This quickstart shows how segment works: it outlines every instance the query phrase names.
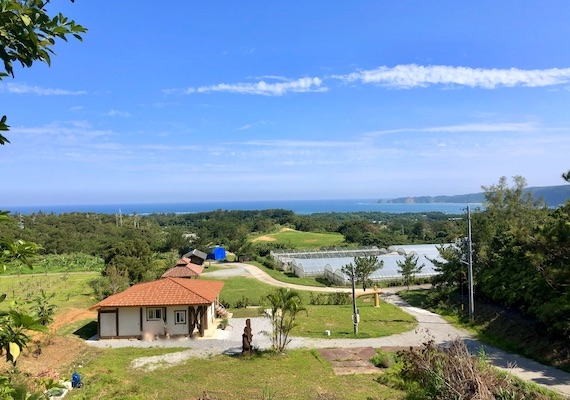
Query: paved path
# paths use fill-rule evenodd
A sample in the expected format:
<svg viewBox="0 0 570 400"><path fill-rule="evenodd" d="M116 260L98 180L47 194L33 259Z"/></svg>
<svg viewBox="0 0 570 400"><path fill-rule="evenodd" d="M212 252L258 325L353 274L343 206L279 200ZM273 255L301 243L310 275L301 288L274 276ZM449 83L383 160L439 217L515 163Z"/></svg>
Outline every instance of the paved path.
<svg viewBox="0 0 570 400"><path fill-rule="evenodd" d="M463 340L472 352L477 353L482 347L490 363L500 368L504 369L521 378L545 386L570 398L570 375L553 367L548 367L523 357L505 352L482 344L466 331L454 327L438 315L425 310L412 307L395 294L404 288L383 288L382 299L396 305L417 319L419 325L415 330L387 337L366 339L318 339L312 338L292 337L289 348L361 347L365 346L380 347L398 347L417 346L431 338L438 344L445 344L457 338ZM218 354L237 354L241 352L241 336L246 322L243 318L230 319L230 325L225 331L213 329L203 338L161 340L149 342L123 340L87 341L90 345L100 347L124 347L128 346L153 347L157 346L168 347L189 347L189 350L161 356L143 357L133 361L133 366L152 370L166 363L176 363L192 357L207 357ZM226 268L202 275L214 277L226 277L240 275L250 275L266 283L276 286L293 288L299 290L308 290L324 292L351 290L344 288L312 287L286 283L275 280L266 273L255 266L241 263L232 263ZM261 350L271 348L269 337L263 333L272 330L267 318L250 318L253 331L253 345Z"/></svg>

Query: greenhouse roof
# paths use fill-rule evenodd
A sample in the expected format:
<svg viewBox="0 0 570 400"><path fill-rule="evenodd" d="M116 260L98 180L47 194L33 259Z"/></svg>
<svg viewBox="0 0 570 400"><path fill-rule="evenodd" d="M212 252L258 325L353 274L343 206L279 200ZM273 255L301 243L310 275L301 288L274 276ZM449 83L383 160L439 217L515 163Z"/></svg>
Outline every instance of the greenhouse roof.
<svg viewBox="0 0 570 400"><path fill-rule="evenodd" d="M431 276L437 274L434 264L430 260L446 261L439 256L437 248L439 245L431 244L423 245L411 245L391 246L388 250L391 252L387 254L377 254L377 258L383 262L383 267L371 275L371 279L376 280L398 278L402 275L397 271L401 268L397 265L398 261L403 262L405 259L405 255L414 252L418 257L418 265L424 264L423 270L415 275L419 277L426 276ZM329 269L333 271L341 270L343 266L354 263L354 258L363 254L352 255L350 252L344 252L335 253L327 251L322 253L322 257L316 257L316 252L310 252L312 257L307 257L307 253L286 253L286 258L290 261L292 265L303 270L306 274L313 274ZM329 256L337 253L336 257ZM330 257L324 257L325 253Z"/></svg>

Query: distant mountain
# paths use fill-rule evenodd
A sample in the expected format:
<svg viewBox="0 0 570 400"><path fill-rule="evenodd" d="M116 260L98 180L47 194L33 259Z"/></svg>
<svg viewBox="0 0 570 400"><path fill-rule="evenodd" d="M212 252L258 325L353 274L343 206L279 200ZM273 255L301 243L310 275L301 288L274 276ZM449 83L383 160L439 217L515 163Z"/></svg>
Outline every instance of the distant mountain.
<svg viewBox="0 0 570 400"><path fill-rule="evenodd" d="M428 196L406 197L384 200L379 200L378 203L407 203L411 204L418 203L482 203L485 201L484 192L467 194L446 196L445 195L437 196ZM559 186L533 187L525 188L525 192L531 192L535 199L543 198L547 205L553 207L563 204L568 200L570 200L570 185L562 185Z"/></svg>

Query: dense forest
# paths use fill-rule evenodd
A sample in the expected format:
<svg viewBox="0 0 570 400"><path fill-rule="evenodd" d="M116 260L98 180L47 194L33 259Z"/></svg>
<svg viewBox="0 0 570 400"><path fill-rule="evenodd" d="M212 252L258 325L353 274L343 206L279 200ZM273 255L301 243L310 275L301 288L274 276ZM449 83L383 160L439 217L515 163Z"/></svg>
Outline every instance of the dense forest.
<svg viewBox="0 0 570 400"><path fill-rule="evenodd" d="M283 244L251 241L251 235L274 232L284 227L310 232L336 232L344 235L344 246L375 246L384 247L401 244L428 243L454 243L458 245L442 251L447 263L440 265L441 274L434 282L442 298L460 290L465 283L465 262L467 257L464 244L467 227L465 216L439 213L414 214L358 213L326 213L299 215L287 210L234 211L217 210L212 212L176 214L127 215L120 218L114 215L86 213L11 215L9 223L0 224L0 236L6 244L19 240L39 244L42 256L69 254L96 257L104 261L99 288L100 295L113 293L130 284L156 278L174 263L177 257L193 247L205 251L212 245L221 245L235 253L249 253L271 265L267 256L272 249L283 248ZM511 187L504 177L495 185L485 187L485 209L472 212L474 279L477 298L519 311L535 319L553 334L567 337L570 333L570 202L556 208L549 208L525 189L525 179L516 176Z"/></svg>

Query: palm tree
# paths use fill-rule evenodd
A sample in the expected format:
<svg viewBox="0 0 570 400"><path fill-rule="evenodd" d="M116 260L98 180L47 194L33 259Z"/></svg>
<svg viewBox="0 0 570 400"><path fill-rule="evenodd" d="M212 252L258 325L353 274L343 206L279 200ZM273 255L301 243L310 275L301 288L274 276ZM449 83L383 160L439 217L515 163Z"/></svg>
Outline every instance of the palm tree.
<svg viewBox="0 0 570 400"><path fill-rule="evenodd" d="M272 325L272 331L271 336L273 349L278 352L282 352L290 341L289 336L290 332L296 325L295 321L298 313L306 311L306 308L302 305L302 301L298 292L285 288L279 288L265 296L270 308L267 313Z"/></svg>

